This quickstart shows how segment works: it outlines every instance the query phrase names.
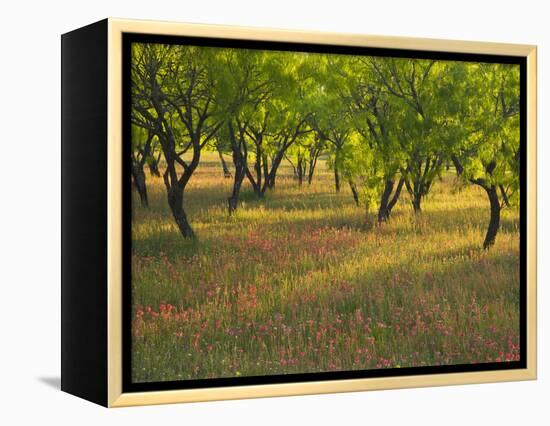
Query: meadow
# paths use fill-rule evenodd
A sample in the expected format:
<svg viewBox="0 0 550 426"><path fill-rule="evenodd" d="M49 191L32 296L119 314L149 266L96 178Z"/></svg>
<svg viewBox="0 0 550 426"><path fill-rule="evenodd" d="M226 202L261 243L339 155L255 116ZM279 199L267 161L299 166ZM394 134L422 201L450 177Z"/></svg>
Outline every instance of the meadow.
<svg viewBox="0 0 550 426"><path fill-rule="evenodd" d="M206 152L185 191L186 212L197 235L197 240L183 239L171 216L162 179L147 174L150 208L141 207L137 195L133 193L132 247L132 381L139 382L350 370L513 361L519 358L519 215L517 207L502 211L501 229L491 250L481 249L489 215L487 196L481 188L473 185L459 187L451 170L438 180L423 202L423 213L413 214L409 196L404 190L387 224L377 225L374 210L367 216L364 207L357 207L347 186L335 193L332 173L321 160L312 184L299 186L289 164L282 164L275 188L259 201L247 181L243 184L242 203L234 215L228 215L227 201L233 181L224 179L217 154Z"/></svg>

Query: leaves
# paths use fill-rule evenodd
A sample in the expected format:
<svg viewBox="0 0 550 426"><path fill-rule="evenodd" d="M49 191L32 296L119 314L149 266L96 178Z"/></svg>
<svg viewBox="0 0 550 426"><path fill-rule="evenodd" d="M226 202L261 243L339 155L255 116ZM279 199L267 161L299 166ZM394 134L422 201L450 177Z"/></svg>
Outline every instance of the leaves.
<svg viewBox="0 0 550 426"><path fill-rule="evenodd" d="M377 198L387 180L405 177L411 197L420 199L426 195L447 164L460 164L462 179L506 188L506 197L513 201L519 188L519 67L515 65L434 60L219 48L153 44L134 44L132 74L132 124L155 133L166 148L180 157L190 150L199 150L215 142L219 149L230 151L227 122L233 122L240 136L247 162L259 164L259 170L271 170L274 178L278 162L284 157L295 166L324 154L343 176L354 181L366 198Z"/></svg>

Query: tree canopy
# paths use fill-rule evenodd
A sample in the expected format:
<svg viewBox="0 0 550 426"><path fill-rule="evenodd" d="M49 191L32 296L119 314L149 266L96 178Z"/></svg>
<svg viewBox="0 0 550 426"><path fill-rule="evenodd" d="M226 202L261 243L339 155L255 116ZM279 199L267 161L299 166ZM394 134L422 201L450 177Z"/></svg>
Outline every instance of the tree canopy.
<svg viewBox="0 0 550 426"><path fill-rule="evenodd" d="M484 243L486 249L493 244L499 227L501 209L519 204L520 138L519 112L520 98L519 66L509 64L239 49L137 43L132 46L132 171L143 205L147 205L144 164L155 165L158 173L159 158L163 160L162 174L171 211L184 238L196 236L185 212L184 191L199 164L202 150L217 149L223 162L223 153L231 155L234 174L229 173L224 161L224 175L233 178L233 188L228 198L229 214L238 208L241 187L246 178L258 198L275 188L278 170L283 160L291 163L300 186L305 179L311 184L318 158L325 157L334 173L335 190L339 191L343 182L349 185L356 202L369 209L376 205L379 224L389 220L392 209L403 192L408 195L413 214L420 214L423 200L446 170L456 173L457 185L474 184L484 189L489 200L490 220Z"/></svg>

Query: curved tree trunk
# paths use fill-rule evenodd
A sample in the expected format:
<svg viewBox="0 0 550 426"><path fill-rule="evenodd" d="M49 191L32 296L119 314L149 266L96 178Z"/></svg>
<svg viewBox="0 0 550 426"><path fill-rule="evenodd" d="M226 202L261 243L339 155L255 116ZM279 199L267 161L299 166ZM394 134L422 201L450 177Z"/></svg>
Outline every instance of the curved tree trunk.
<svg viewBox="0 0 550 426"><path fill-rule="evenodd" d="M263 198L264 196L264 192L263 192L261 187L258 184L253 178L250 172L247 169L246 173L247 177L248 177L249 181L252 186L254 193L257 197L258 198Z"/></svg>
<svg viewBox="0 0 550 426"><path fill-rule="evenodd" d="M419 193L415 193L413 197L411 202L415 213L419 213L422 211L421 206L421 201L422 197Z"/></svg>
<svg viewBox="0 0 550 426"><path fill-rule="evenodd" d="M231 196L228 199L228 209L230 215L237 209L241 186L244 179L246 175L246 167L245 160L237 146L233 153L233 160L235 168L235 173L233 187Z"/></svg>
<svg viewBox="0 0 550 426"><path fill-rule="evenodd" d="M506 190L502 184L498 186L499 187L504 204L506 207L510 207L510 202Z"/></svg>
<svg viewBox="0 0 550 426"><path fill-rule="evenodd" d="M159 169L160 155L156 158L153 157L155 156L151 156L147 161L148 166L150 171L150 174L157 177L161 176Z"/></svg>
<svg viewBox="0 0 550 426"><path fill-rule="evenodd" d="M390 214L393 208L396 204L400 196L405 180L405 178L401 177L398 184L394 194L387 207L388 212L388 216Z"/></svg>
<svg viewBox="0 0 550 426"><path fill-rule="evenodd" d="M392 197L393 188L394 190L395 183L393 179L387 179L385 185L384 190L381 197L380 204L378 212L378 223L386 222L389 218L392 210L396 204L400 196L403 186L405 182L405 178L401 177L394 192Z"/></svg>
<svg viewBox="0 0 550 426"><path fill-rule="evenodd" d="M236 210L238 206L238 202L240 191L241 186L245 176L245 167L240 167L235 169L235 172L233 188L231 196L228 199L228 206L229 214L231 214Z"/></svg>
<svg viewBox="0 0 550 426"><path fill-rule="evenodd" d="M490 218L488 227L483 245L484 249L489 249L495 242L500 225L500 213L502 208L499 197L496 185L491 185L488 181L482 178L475 179L469 178L470 182L479 186L485 190L488 196L490 207ZM464 173L464 169L459 159L454 154L451 159L456 169L457 175L460 176ZM486 167L486 172L491 176L497 163L495 162L491 162ZM502 196L506 198L506 193L501 186ZM507 201L505 198L505 205Z"/></svg>
<svg viewBox="0 0 550 426"><path fill-rule="evenodd" d="M378 212L378 223L386 222L389 218L390 212L388 208L389 199L393 190L394 185L394 181L388 178L385 183L384 189L380 200L380 204Z"/></svg>
<svg viewBox="0 0 550 426"><path fill-rule="evenodd" d="M247 166L245 171L248 178L253 188L255 195L259 198L263 198L264 194L262 188L262 160L261 145L259 142L256 146L256 156L254 165L254 169L255 177L252 173Z"/></svg>
<svg viewBox="0 0 550 426"><path fill-rule="evenodd" d="M360 203L359 198L359 194L356 186L354 182L350 179L349 181L349 185L352 192L353 198L357 206L359 206Z"/></svg>
<svg viewBox="0 0 550 426"><path fill-rule="evenodd" d="M223 173L225 178L231 178L231 173L223 156L223 154L221 150L217 145L216 147L216 151L217 149L218 154L222 167Z"/></svg>
<svg viewBox="0 0 550 426"><path fill-rule="evenodd" d="M311 185L313 178L318 159L322 151L322 149L318 147L314 147L316 148L311 149L309 155L308 165L307 166L308 184Z"/></svg>
<svg viewBox="0 0 550 426"><path fill-rule="evenodd" d="M232 152L232 156L235 172L232 193L228 200L228 210L230 215L237 209L241 186L247 172L247 151L246 144L243 139L243 134L244 130L240 126L240 136L238 140L235 136L233 125L230 121L228 125L230 143Z"/></svg>
<svg viewBox="0 0 550 426"><path fill-rule="evenodd" d="M335 163L334 168L334 174L335 188L336 192L340 192L340 180L339 171L337 166Z"/></svg>
<svg viewBox="0 0 550 426"><path fill-rule="evenodd" d="M413 180L412 185L407 178L405 182L406 187L411 197L411 203L413 207L414 213L421 213L421 201L424 194L424 187L423 183Z"/></svg>
<svg viewBox="0 0 550 426"><path fill-rule="evenodd" d="M313 179L315 168L315 163L310 162L308 170L308 185L311 185Z"/></svg>
<svg viewBox="0 0 550 426"><path fill-rule="evenodd" d="M265 189L270 186L269 177L268 159L267 154L263 153L262 156L263 179L263 185L264 186L260 185L262 187L262 191L265 192Z"/></svg>
<svg viewBox="0 0 550 426"><path fill-rule="evenodd" d="M148 199L145 175L143 168L136 164L132 165L132 174L134 182L135 187L140 197L141 205L144 207L148 207Z"/></svg>
<svg viewBox="0 0 550 426"><path fill-rule="evenodd" d="M284 157L284 151L280 151L272 160L271 169L268 173L266 167L266 175L265 184L268 189L273 189L275 186L278 169ZM264 163L267 164L267 158Z"/></svg>
<svg viewBox="0 0 550 426"><path fill-rule="evenodd" d="M500 224L500 217L501 207L498 195L497 188L493 186L483 188L486 190L489 199L490 205L490 219L488 227L483 246L485 250L489 248L495 243L496 236L498 232Z"/></svg>
<svg viewBox="0 0 550 426"><path fill-rule="evenodd" d="M370 203L368 200L365 204L365 222L368 226L372 225L370 211Z"/></svg>
<svg viewBox="0 0 550 426"><path fill-rule="evenodd" d="M268 175L268 177L265 181L265 185L267 189L272 189L275 187L276 175L274 174L272 175Z"/></svg>
<svg viewBox="0 0 550 426"><path fill-rule="evenodd" d="M182 235L186 238L196 238L195 234L189 223L185 212L183 208L183 190L176 185L171 187L168 191L168 202L172 213L176 223Z"/></svg>
<svg viewBox="0 0 550 426"><path fill-rule="evenodd" d="M299 185L300 186L302 186L305 172L305 161L303 157L302 156L298 156L297 164L296 168L296 172Z"/></svg>

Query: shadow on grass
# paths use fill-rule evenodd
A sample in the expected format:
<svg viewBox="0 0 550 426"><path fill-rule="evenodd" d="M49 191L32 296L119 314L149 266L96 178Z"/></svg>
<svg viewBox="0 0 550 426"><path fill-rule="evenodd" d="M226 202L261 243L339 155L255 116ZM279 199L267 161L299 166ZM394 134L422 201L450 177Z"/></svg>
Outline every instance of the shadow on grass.
<svg viewBox="0 0 550 426"><path fill-rule="evenodd" d="M480 241L472 241L471 249L479 249L489 221L489 209L482 206L448 209L426 210L416 215L402 201L395 209L389 222L377 227L376 212L372 212L367 220L363 207L355 207L351 195L322 192L311 194L294 194L286 198L278 198L277 192L267 192L263 198L259 198L249 187L241 191L239 211L252 211L260 207L266 211L303 212L318 210L337 210L326 217L316 217L295 215L287 221L279 217L254 219L239 216L231 218L223 213L227 205L227 196L217 188L203 188L191 190L186 195L188 202L187 207L192 226L196 227L198 240L184 239L175 228L159 230L133 242L134 254L157 257L161 251L171 256L190 257L197 254L206 254L216 247L216 241L202 237L214 230L219 239L238 228L240 232L249 225L267 232L305 232L327 227L354 230L361 233L376 232L382 237L394 239L405 233L428 234L474 230L480 234ZM504 211L499 233L516 233L519 228L519 220L508 216ZM174 221L166 205L163 209L154 209L154 215L168 221ZM213 207L222 208L209 217L201 212ZM147 211L143 210L140 215L142 219L147 219ZM200 200L194 203L190 200Z"/></svg>
<svg viewBox="0 0 550 426"><path fill-rule="evenodd" d="M487 226L487 221L482 208L469 208L458 213L454 210L445 210L422 212L419 217L404 211L398 211L393 213L389 223L378 226L374 213L368 220L361 214L362 220L358 220L357 216L347 214L325 218L295 217L289 222L277 220L254 223L268 233L290 227L286 232L295 232L299 230L312 231L328 227L339 229L347 229L365 233L375 231L385 238L398 238L401 233L411 233L411 225L414 232L421 234L438 233L450 231L474 229L478 230L480 234L480 242L472 242L472 249L479 248ZM158 256L159 252L171 252L181 256L190 256L204 252L212 244L204 244L204 238L200 236L208 228L212 229L216 228L221 229L226 228L229 233L236 223L239 228L247 224L248 220L240 218L234 222L222 221L201 224L202 229L197 230L197 239L184 239L176 229L169 229L161 230L142 239L137 239L133 241L134 252L148 256ZM499 234L517 232L519 224L518 219L502 218ZM170 216L166 220L173 220Z"/></svg>
<svg viewBox="0 0 550 426"><path fill-rule="evenodd" d="M428 229L431 227L438 230L453 229L479 228L485 232L489 222L490 216L489 208L480 207L473 207L454 209L444 209L432 211L428 210L415 215L412 211L410 215L412 221L417 221L421 224L425 225ZM508 233L513 232L517 232L519 228L519 220L501 215L500 227L499 232L503 232Z"/></svg>
<svg viewBox="0 0 550 426"><path fill-rule="evenodd" d="M172 230L163 230L144 238L132 240L132 253L141 256L157 258L164 256L171 258L183 257L188 258L200 254L208 254L210 245L205 243L200 237L193 239L183 237L176 229Z"/></svg>

